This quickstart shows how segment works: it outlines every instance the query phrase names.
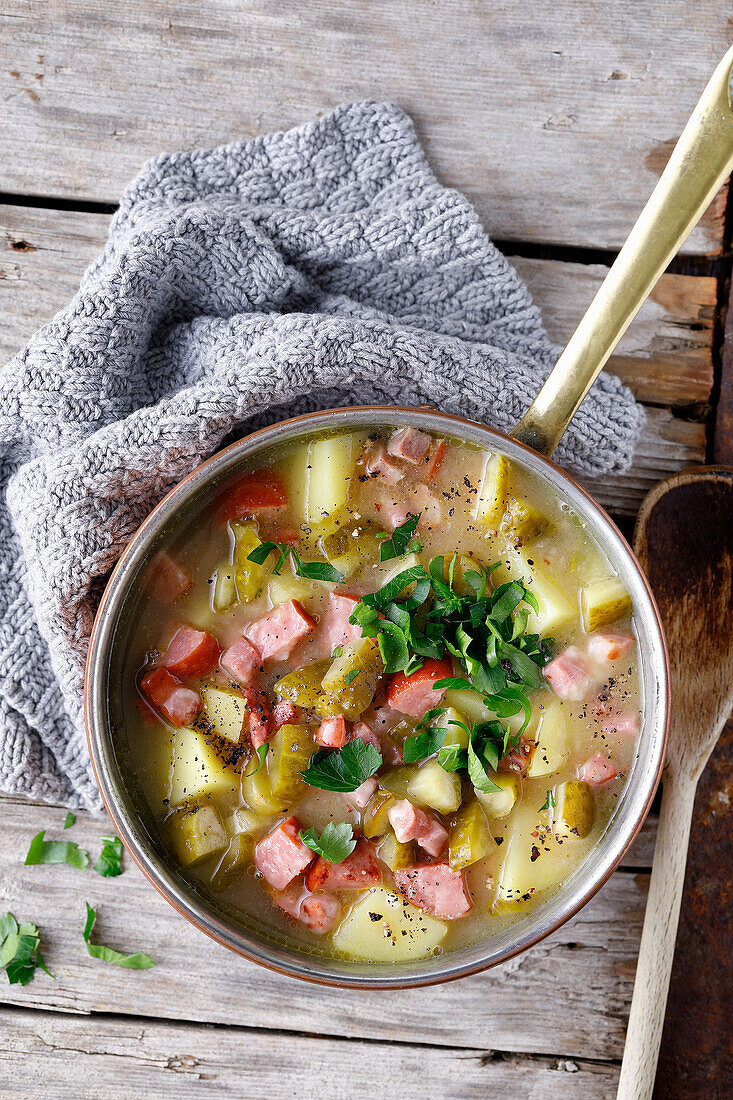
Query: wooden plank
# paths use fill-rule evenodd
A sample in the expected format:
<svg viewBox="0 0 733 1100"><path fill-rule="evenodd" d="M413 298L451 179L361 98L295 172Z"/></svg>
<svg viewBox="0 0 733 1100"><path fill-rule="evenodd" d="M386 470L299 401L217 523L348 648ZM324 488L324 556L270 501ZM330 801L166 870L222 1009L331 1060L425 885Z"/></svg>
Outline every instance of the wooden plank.
<svg viewBox="0 0 733 1100"><path fill-rule="evenodd" d="M83 272L104 246L110 220L106 215L0 205L0 302L5 323L0 330L0 363L17 351L36 329L62 308L75 292ZM713 383L712 346L716 283L712 278L666 275L620 345L620 352L611 360L610 369L626 381L641 400L664 405L686 405L708 401ZM565 343L608 269L604 266L510 257L543 311L549 335L557 344Z"/></svg>
<svg viewBox="0 0 733 1100"><path fill-rule="evenodd" d="M635 516L647 492L657 483L674 472L688 466L704 463L706 450L706 424L680 419L667 409L647 408L647 422L637 445L632 466L628 473L615 477L592 478L584 477L580 479L584 485L608 511L617 516Z"/></svg>
<svg viewBox="0 0 733 1100"><path fill-rule="evenodd" d="M2 1001L23 1006L75 1013L105 1012L262 1028L411 1043L417 1035L425 1044L604 1059L621 1057L648 881L646 873L617 872L584 910L558 932L516 959L483 974L431 988L344 995L340 990L310 986L270 973L225 951L176 914L127 859L124 878L110 879L64 867L27 867L22 864L32 835L47 826L49 839L62 835L63 811L6 797L2 802L3 834L0 863L3 904L20 919L34 920L41 930L44 955L57 981L40 975L26 987L0 985ZM99 911L95 936L121 950L147 950L158 963L153 970L134 973L88 958L81 937L86 899ZM63 834L96 854L99 835L110 829L108 820L79 813L76 826ZM563 1005L561 1026L548 1021L547 1006Z"/></svg>
<svg viewBox="0 0 733 1100"><path fill-rule="evenodd" d="M611 358L607 369L629 385L639 400L656 405L683 406L710 401L713 383L712 353L717 291L716 278L666 274L661 279ZM550 338L560 346L567 342L609 268L605 266L510 257L542 311Z"/></svg>
<svg viewBox="0 0 733 1100"><path fill-rule="evenodd" d="M566 1100L609 1100L614 1096L619 1067L582 1061L505 1057L486 1050L455 1050L422 1046L398 1044L381 1045L224 1028L134 1022L100 1017L85 1025L62 1016L19 1011L0 1013L0 1097L16 1100L36 1100L40 1096L61 1100L78 1100L80 1095L122 1100L139 1095L163 1100L214 1097L218 1100L267 1097L271 1100L333 1100L394 1096L405 1088L428 1100L482 1100L487 1096L562 1098Z"/></svg>
<svg viewBox="0 0 733 1100"><path fill-rule="evenodd" d="M56 0L44 6L42 21L32 3L14 5L0 44L0 89L4 110L0 149L0 186L5 192L113 201L146 158L160 151L208 146L299 124L343 101L380 97L392 99L412 114L439 178L469 194L486 225L500 238L616 248L622 243L653 186L712 69L729 45L730 4L723 0L698 0L692 20L687 6L660 0L579 5L573 0L537 0L531 10L506 0L489 5L461 0L438 0L419 9L382 0L319 0L295 6L282 0L210 0L163 0L112 5L108 0ZM719 253L722 242L724 196L722 192L685 247L690 252Z"/></svg>
<svg viewBox="0 0 733 1100"><path fill-rule="evenodd" d="M715 462L727 465L733 465L733 311L729 293L725 318L724 340L721 358L721 370L719 400L715 412L715 419L713 445L713 456Z"/></svg>

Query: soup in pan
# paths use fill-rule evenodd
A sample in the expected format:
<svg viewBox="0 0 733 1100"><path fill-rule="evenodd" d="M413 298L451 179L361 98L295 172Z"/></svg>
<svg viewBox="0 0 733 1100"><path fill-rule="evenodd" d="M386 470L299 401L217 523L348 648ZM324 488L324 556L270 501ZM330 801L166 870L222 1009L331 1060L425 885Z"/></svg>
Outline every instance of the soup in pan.
<svg viewBox="0 0 733 1100"><path fill-rule="evenodd" d="M167 846L187 876L276 938L299 942L308 951L375 962L412 960L485 939L549 897L592 852L622 791L640 729L640 692L630 598L579 519L534 477L501 455L409 427L396 431L377 427L370 433L322 433L259 455L144 565L125 673L124 708L134 767Z"/></svg>

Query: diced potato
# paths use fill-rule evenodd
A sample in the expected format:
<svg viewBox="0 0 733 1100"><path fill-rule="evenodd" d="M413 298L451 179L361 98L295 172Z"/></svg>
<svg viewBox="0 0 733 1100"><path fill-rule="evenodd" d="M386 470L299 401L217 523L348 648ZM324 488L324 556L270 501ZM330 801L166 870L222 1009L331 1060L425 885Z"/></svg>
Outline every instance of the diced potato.
<svg viewBox="0 0 733 1100"><path fill-rule="evenodd" d="M254 844L253 837L241 831L231 838L227 849L222 859L211 878L211 885L216 890L224 888L245 871L251 860Z"/></svg>
<svg viewBox="0 0 733 1100"><path fill-rule="evenodd" d="M419 765L414 776L407 785L407 796L421 804L442 813L452 813L461 805L461 781L458 773L445 771L434 757Z"/></svg>
<svg viewBox="0 0 733 1100"><path fill-rule="evenodd" d="M388 811L395 801L394 797L385 790L377 790L371 797L362 814L362 832L369 839L382 835L387 832L389 828Z"/></svg>
<svg viewBox="0 0 733 1100"><path fill-rule="evenodd" d="M201 690L204 714L216 734L235 744L239 744L244 724L247 714L246 703L243 697L234 693L210 687L206 687Z"/></svg>
<svg viewBox="0 0 733 1100"><path fill-rule="evenodd" d="M500 851L504 856L497 883L497 898L502 902L517 903L529 900L541 892L559 887L573 868L576 857L571 852L572 845L563 844L554 836L536 805L526 801L517 807L511 819L505 827L504 838Z"/></svg>
<svg viewBox="0 0 733 1100"><path fill-rule="evenodd" d="M462 718L469 725L492 719L496 717L494 712L487 707L478 693L468 689L449 689L445 695L442 704L457 711Z"/></svg>
<svg viewBox="0 0 733 1100"><path fill-rule="evenodd" d="M362 638L344 645L341 656L334 658L322 681L323 692L330 700L339 704L341 714L354 721L372 703L384 666L376 639Z"/></svg>
<svg viewBox="0 0 733 1100"><path fill-rule="evenodd" d="M452 870L460 870L477 862L486 856L494 846L485 813L478 801L473 800L461 808L451 829L449 840L449 865Z"/></svg>
<svg viewBox="0 0 733 1100"><path fill-rule="evenodd" d="M212 797L235 793L239 788L240 778L237 768L226 764L217 751L216 740L211 734L184 727L176 731L173 741L173 758L169 799L170 805L175 807L203 796Z"/></svg>
<svg viewBox="0 0 733 1100"><path fill-rule="evenodd" d="M248 807L261 815L270 815L279 813L286 808L286 802L282 799L274 796L271 789L269 775L265 767L261 767L257 770L252 770L251 774L244 773L242 784L242 793ZM247 767L254 769L254 765L250 763Z"/></svg>
<svg viewBox="0 0 733 1100"><path fill-rule="evenodd" d="M528 631L546 635L575 618L576 611L571 603L533 558L522 549L509 546L505 548L501 565L492 573L492 578L497 585L506 581L522 579L536 598L539 608L539 615L531 609L528 622ZM532 559L532 565L529 564L528 558Z"/></svg>
<svg viewBox="0 0 733 1100"><path fill-rule="evenodd" d="M308 726L296 724L285 724L277 730L271 741L271 750L269 758L269 771L271 792L275 798L290 801L304 788L301 772L307 768L311 755L317 750Z"/></svg>
<svg viewBox="0 0 733 1100"><path fill-rule="evenodd" d="M569 780L557 785L554 792L555 804L552 815L552 828L555 835L562 838L576 837L583 838L589 834L595 822L595 803L592 789L586 782L578 780Z"/></svg>
<svg viewBox="0 0 733 1100"><path fill-rule="evenodd" d="M355 466L361 447L363 436L352 433L342 433L311 441L308 448L308 476L306 494L306 521L311 524L319 524L327 517L346 506Z"/></svg>
<svg viewBox="0 0 733 1100"><path fill-rule="evenodd" d="M229 522L235 540L233 558L236 591L238 599L242 602L248 602L256 599L275 564L274 554L270 554L263 564L257 564L249 560L248 555L262 544L257 534L256 527L253 523Z"/></svg>
<svg viewBox="0 0 733 1100"><path fill-rule="evenodd" d="M303 666L295 670L276 682L273 689L278 696L298 706L308 709L315 707L322 693L321 685L324 676L329 669L331 664L330 658Z"/></svg>
<svg viewBox="0 0 733 1100"><path fill-rule="evenodd" d="M295 600L307 604L325 591L329 590L323 582L315 581L299 577L291 573L284 572L279 575L272 573L266 583L266 592L270 602L273 607L290 600Z"/></svg>
<svg viewBox="0 0 733 1100"><path fill-rule="evenodd" d="M388 770L385 774L380 776L379 781L384 788L397 799L403 799L408 797L408 787L417 770L415 766L411 765L403 765Z"/></svg>
<svg viewBox="0 0 733 1100"><path fill-rule="evenodd" d="M512 810L520 795L520 778L514 773L506 774L490 773L489 778L502 789L486 793L476 790L476 796L491 820L506 817Z"/></svg>
<svg viewBox="0 0 733 1100"><path fill-rule="evenodd" d="M306 518L306 497L308 477L308 444L304 443L297 446L292 452L281 459L280 470L284 477L287 487L289 509L297 524L305 522Z"/></svg>
<svg viewBox="0 0 733 1100"><path fill-rule="evenodd" d="M512 541L517 541L524 543L536 538L548 527L550 522L547 517L539 512L525 501L512 497L507 503L500 525L500 530Z"/></svg>
<svg viewBox="0 0 733 1100"><path fill-rule="evenodd" d="M590 633L606 626L627 615L631 610L631 599L619 578L609 578L585 585L581 591L581 609L584 629Z"/></svg>
<svg viewBox="0 0 733 1100"><path fill-rule="evenodd" d="M391 829L381 840L377 847L377 853L379 857L391 871L399 870L411 866L414 862L414 856L412 844L399 842Z"/></svg>
<svg viewBox="0 0 733 1100"><path fill-rule="evenodd" d="M212 594L212 605L215 612L220 613L229 609L237 601L237 595L235 579L235 567L226 561L220 565L216 570L213 577Z"/></svg>
<svg viewBox="0 0 733 1100"><path fill-rule="evenodd" d="M435 719L432 724L432 728L444 728L446 732L444 745L458 745L462 748L468 749L469 732L465 727L470 726L470 722L465 715L450 704L444 712ZM446 702L448 695L474 695L473 692L456 690L446 693ZM481 697L475 696L480 701Z"/></svg>
<svg viewBox="0 0 733 1100"><path fill-rule="evenodd" d="M505 508L510 468L509 462L503 455L494 454L488 460L485 466L481 488L475 505L474 516L476 522L484 526L498 528Z"/></svg>
<svg viewBox="0 0 733 1100"><path fill-rule="evenodd" d="M352 958L370 961L392 963L427 957L445 938L449 927L445 923L423 913L397 894L380 887L373 887L356 902L333 935L332 942L337 951Z"/></svg>
<svg viewBox="0 0 733 1100"><path fill-rule="evenodd" d="M226 848L228 843L228 838L218 811L213 806L199 806L174 817L171 822L171 847L176 857L183 866L190 866Z"/></svg>
<svg viewBox="0 0 733 1100"><path fill-rule="evenodd" d="M232 837L239 833L245 833L253 836L267 831L273 820L272 815L263 815L241 805L225 820L225 827L228 835Z"/></svg>
<svg viewBox="0 0 733 1100"><path fill-rule="evenodd" d="M559 770L567 759L567 731L562 706L558 700L552 700L539 714L539 722L535 738L535 745L530 762L526 770L527 778L537 778L553 774Z"/></svg>

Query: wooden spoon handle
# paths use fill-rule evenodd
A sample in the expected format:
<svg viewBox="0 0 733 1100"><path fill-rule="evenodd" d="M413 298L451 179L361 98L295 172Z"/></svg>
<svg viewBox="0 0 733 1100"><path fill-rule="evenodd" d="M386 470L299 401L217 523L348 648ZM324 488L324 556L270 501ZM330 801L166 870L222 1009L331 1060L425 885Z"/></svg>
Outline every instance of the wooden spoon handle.
<svg viewBox="0 0 733 1100"><path fill-rule="evenodd" d="M665 775L658 833L624 1053L617 1096L617 1100L649 1100L653 1092L675 946L697 779Z"/></svg>

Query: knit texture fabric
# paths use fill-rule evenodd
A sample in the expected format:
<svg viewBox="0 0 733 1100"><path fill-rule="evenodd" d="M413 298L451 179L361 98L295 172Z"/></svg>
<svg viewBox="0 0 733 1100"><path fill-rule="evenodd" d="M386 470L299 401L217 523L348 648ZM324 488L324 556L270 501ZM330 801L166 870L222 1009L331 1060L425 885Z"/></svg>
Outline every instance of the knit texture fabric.
<svg viewBox="0 0 733 1100"><path fill-rule="evenodd" d="M302 411L366 402L434 405L508 431L518 421L556 358L524 284L486 236L466 198L441 186L430 170L408 117L390 103L351 104L298 129L206 151L158 156L148 163L123 196L103 255L89 268L73 301L0 372L0 789L90 809L101 808L85 742L82 708L84 662L94 614L107 575L138 524L167 491L228 437ZM609 474L627 469L644 416L629 392L611 375L602 375L578 413L557 454L560 461L580 472Z"/></svg>

